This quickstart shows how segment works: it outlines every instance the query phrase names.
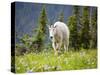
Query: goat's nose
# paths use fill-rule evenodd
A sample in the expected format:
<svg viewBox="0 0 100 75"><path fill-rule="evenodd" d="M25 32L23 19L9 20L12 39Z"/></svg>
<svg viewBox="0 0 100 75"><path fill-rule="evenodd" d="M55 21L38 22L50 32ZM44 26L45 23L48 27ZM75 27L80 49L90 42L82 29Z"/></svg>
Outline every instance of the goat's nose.
<svg viewBox="0 0 100 75"><path fill-rule="evenodd" d="M51 39L54 37L50 36Z"/></svg>

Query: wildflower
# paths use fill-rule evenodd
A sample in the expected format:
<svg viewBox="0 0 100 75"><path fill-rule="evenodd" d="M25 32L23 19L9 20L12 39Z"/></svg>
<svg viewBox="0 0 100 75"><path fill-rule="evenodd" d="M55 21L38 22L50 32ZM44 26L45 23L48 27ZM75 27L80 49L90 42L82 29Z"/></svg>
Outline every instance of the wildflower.
<svg viewBox="0 0 100 75"><path fill-rule="evenodd" d="M58 56L58 59L60 59L60 56Z"/></svg>
<svg viewBox="0 0 100 75"><path fill-rule="evenodd" d="M20 67L17 67L17 70L20 70Z"/></svg>
<svg viewBox="0 0 100 75"><path fill-rule="evenodd" d="M75 55L72 54L71 56L73 57Z"/></svg>
<svg viewBox="0 0 100 75"><path fill-rule="evenodd" d="M24 64L25 67L29 67L28 66L27 62L26 64Z"/></svg>
<svg viewBox="0 0 100 75"><path fill-rule="evenodd" d="M53 69L56 67L54 66L50 67Z"/></svg>
<svg viewBox="0 0 100 75"><path fill-rule="evenodd" d="M28 70L27 73L34 73L30 70Z"/></svg>
<svg viewBox="0 0 100 75"><path fill-rule="evenodd" d="M83 56L81 57L85 56L85 52L80 52L80 56Z"/></svg>
<svg viewBox="0 0 100 75"><path fill-rule="evenodd" d="M68 59L66 57L64 60L65 65L66 64L68 64Z"/></svg>
<svg viewBox="0 0 100 75"><path fill-rule="evenodd" d="M96 63L92 62L92 65Z"/></svg>
<svg viewBox="0 0 100 75"><path fill-rule="evenodd" d="M37 61L33 61L32 64L37 64L38 62Z"/></svg>
<svg viewBox="0 0 100 75"><path fill-rule="evenodd" d="M33 71L37 68L34 67L30 70Z"/></svg>
<svg viewBox="0 0 100 75"><path fill-rule="evenodd" d="M60 70L61 68L61 66L56 66L56 70Z"/></svg>
<svg viewBox="0 0 100 75"><path fill-rule="evenodd" d="M49 70L50 68L50 66L48 65L44 65L44 70Z"/></svg>
<svg viewBox="0 0 100 75"><path fill-rule="evenodd" d="M22 57L19 62L20 63L22 63L24 61Z"/></svg>
<svg viewBox="0 0 100 75"><path fill-rule="evenodd" d="M60 56L63 57L65 55L63 54Z"/></svg>

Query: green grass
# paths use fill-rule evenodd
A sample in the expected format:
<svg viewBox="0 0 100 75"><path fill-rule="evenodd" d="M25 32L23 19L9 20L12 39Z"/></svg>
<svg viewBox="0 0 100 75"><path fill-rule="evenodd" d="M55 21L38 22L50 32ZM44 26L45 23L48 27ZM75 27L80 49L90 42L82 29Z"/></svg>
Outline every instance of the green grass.
<svg viewBox="0 0 100 75"><path fill-rule="evenodd" d="M85 50L75 51L71 51L64 53L62 53L58 56L54 56L54 54L53 50L51 51L41 52L37 54L35 53L24 54L23 56L16 56L15 66L16 68L16 73L31 72L37 72L52 71L57 71L68 70L72 70L87 69L92 69L97 67L97 50L93 49L89 50Z"/></svg>

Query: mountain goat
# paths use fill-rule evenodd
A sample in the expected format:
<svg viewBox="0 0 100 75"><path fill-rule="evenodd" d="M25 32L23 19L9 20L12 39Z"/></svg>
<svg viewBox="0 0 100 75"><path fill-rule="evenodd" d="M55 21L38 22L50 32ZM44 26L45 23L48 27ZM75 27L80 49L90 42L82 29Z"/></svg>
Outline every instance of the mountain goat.
<svg viewBox="0 0 100 75"><path fill-rule="evenodd" d="M54 25L49 26L49 32L50 38L52 42L52 46L55 52L55 55L57 55L63 45L65 52L67 50L68 52L69 40L69 31L68 27L65 23L58 21L54 23Z"/></svg>

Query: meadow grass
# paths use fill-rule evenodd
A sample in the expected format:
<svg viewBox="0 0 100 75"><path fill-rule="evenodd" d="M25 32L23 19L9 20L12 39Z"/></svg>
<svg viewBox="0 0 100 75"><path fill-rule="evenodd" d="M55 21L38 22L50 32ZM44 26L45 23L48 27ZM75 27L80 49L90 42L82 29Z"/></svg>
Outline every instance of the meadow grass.
<svg viewBox="0 0 100 75"><path fill-rule="evenodd" d="M95 49L90 49L92 50L88 50L72 51L71 50L68 52L62 53L57 56L55 56L53 50L49 51L44 52L46 51L44 51L39 53L30 53L19 56L16 56L15 59L16 59L15 63L16 73L20 73L29 72L27 73L31 72L29 73L34 72L38 72L51 71L55 71L70 70L75 70L86 69L90 69L97 68L97 50Z"/></svg>

